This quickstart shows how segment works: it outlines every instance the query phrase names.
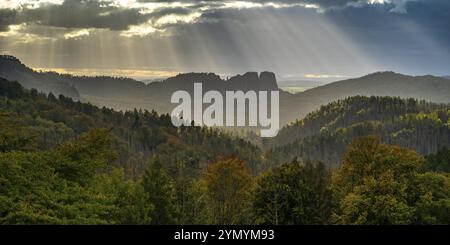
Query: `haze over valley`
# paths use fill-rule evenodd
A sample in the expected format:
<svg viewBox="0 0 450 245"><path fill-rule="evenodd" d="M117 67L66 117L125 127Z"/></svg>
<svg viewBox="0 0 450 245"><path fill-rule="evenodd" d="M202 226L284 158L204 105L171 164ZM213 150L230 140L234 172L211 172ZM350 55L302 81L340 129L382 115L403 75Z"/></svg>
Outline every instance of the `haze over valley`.
<svg viewBox="0 0 450 245"><path fill-rule="evenodd" d="M248 72L244 74L230 77L226 80L213 73L191 73L181 74L156 82L146 83L129 78L102 76L97 77L77 76L52 72L38 72L28 67L15 57L11 56L0 56L0 77L18 81L27 88L35 88L42 92L65 95L74 99L89 102L101 107L105 106L119 110L131 110L138 109L154 110L160 113L170 113L175 105L170 102L171 95L178 90L187 90L193 95L193 83L203 82L204 91L214 90L223 91L227 90L257 91L270 90L280 90L280 121L282 126L303 118L309 113L328 103L356 95L373 96L397 96L403 98L413 98L438 103L450 103L450 79L428 75L424 76L411 76L390 72L376 72L362 77L327 83L323 82L282 82L281 85L302 85L323 84L299 93L292 93L286 92L279 88L275 74L271 72Z"/></svg>

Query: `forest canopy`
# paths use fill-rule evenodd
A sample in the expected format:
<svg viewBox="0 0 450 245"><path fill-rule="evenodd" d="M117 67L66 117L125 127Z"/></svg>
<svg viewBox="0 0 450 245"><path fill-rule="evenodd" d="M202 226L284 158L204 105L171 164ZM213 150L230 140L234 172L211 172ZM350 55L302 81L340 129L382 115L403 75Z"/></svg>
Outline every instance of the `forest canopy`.
<svg viewBox="0 0 450 245"><path fill-rule="evenodd" d="M344 113L325 129L318 129L322 138L333 129L343 134L346 144L336 145L344 151L338 165L331 165L325 162L296 155L287 155L275 160L259 147L243 139L207 127L173 127L168 115L139 110L120 112L73 100L62 96L46 95L33 90L26 90L17 83L0 79L0 224L7 224L418 224L450 224L450 150L431 141L421 145L430 154L387 141L380 132L386 132L383 128L397 128L394 123L402 118L409 123L408 132L395 131L405 140L424 132L431 133L430 137L448 137L449 110L443 106L385 97L358 97L324 107L297 124L308 125L308 120L328 121L337 105L344 110L352 111L364 101L372 108L388 108L383 119L374 124L384 130L364 130L368 127L353 128L360 133L344 133L348 128L343 127L353 118ZM318 141L308 141L310 154L324 146ZM360 120L371 116L359 109ZM410 103L406 112L402 110L403 102ZM326 108L330 108L328 114L321 114Z"/></svg>

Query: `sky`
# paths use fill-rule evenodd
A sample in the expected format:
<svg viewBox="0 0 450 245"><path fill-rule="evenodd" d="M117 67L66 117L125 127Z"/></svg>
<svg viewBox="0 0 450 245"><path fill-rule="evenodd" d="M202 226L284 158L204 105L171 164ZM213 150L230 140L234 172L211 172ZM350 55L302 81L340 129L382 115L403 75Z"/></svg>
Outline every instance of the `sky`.
<svg viewBox="0 0 450 245"><path fill-rule="evenodd" d="M141 79L151 79L170 76L184 72L212 72L226 76L252 71L274 71L279 80L339 80L349 77L355 77L378 71L392 71L414 75L430 74L435 75L450 75L450 0L273 0L211 1L187 0L172 1L158 0L0 0L0 53L14 55L24 63L38 70L52 70L74 74L126 76Z"/></svg>

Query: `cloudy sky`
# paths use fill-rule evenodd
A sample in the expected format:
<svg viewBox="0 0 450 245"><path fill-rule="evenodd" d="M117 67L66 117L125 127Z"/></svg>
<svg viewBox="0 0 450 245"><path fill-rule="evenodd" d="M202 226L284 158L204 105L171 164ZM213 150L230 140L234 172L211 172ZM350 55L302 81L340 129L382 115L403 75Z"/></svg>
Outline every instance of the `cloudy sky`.
<svg viewBox="0 0 450 245"><path fill-rule="evenodd" d="M304 79L337 79L362 75L376 71L389 70L410 74L450 75L450 0L273 0L211 1L187 0L172 1L156 0L0 0L0 52L17 56L26 64L34 68L91 75L102 74L129 76L142 79L169 76L180 72L197 71L214 72L225 76L250 71L275 71L280 80Z"/></svg>

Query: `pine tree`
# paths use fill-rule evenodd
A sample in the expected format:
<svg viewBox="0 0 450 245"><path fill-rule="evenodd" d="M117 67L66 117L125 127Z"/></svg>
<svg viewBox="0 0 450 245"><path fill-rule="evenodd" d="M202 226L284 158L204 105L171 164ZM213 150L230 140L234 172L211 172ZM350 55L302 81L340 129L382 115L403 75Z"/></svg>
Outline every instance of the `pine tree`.
<svg viewBox="0 0 450 245"><path fill-rule="evenodd" d="M142 182L145 192L147 192L149 197L149 201L154 207L154 211L153 209L151 224L157 224L161 225L176 224L178 217L178 209L176 203L176 191L174 182L166 173L159 159L155 157L150 164L148 169L144 173Z"/></svg>

